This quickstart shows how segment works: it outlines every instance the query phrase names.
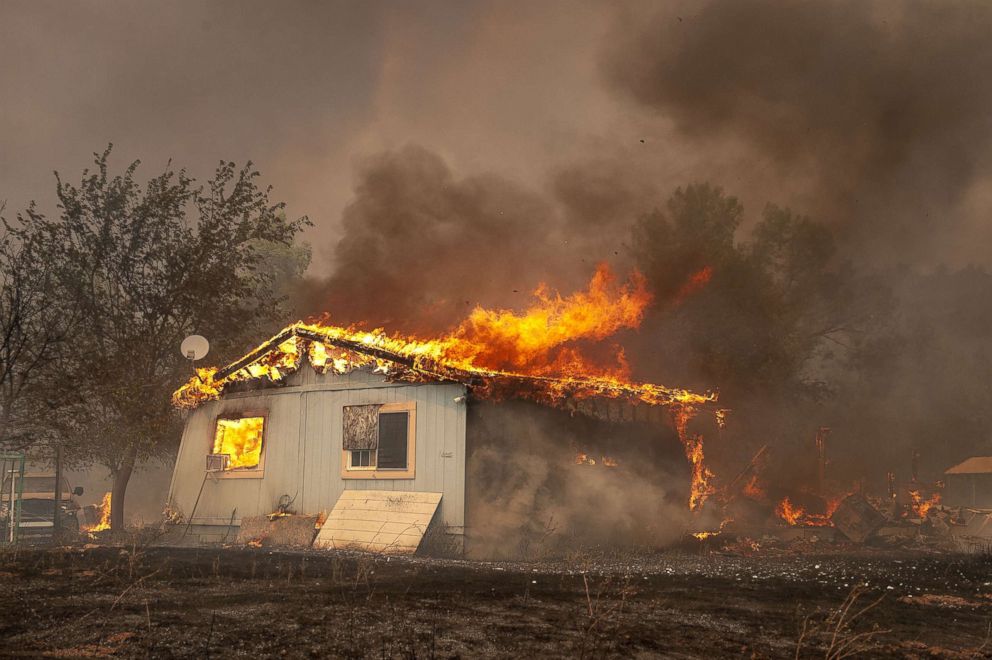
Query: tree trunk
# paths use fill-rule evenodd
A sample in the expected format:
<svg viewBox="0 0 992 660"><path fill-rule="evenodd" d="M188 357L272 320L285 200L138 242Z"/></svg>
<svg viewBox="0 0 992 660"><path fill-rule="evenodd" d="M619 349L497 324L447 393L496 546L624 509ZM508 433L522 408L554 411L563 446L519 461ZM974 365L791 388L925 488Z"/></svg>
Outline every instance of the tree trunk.
<svg viewBox="0 0 992 660"><path fill-rule="evenodd" d="M111 499L111 514L110 519L112 532L121 532L124 528L124 501L126 491L135 463L137 447L132 445L127 448L119 469L114 472Z"/></svg>

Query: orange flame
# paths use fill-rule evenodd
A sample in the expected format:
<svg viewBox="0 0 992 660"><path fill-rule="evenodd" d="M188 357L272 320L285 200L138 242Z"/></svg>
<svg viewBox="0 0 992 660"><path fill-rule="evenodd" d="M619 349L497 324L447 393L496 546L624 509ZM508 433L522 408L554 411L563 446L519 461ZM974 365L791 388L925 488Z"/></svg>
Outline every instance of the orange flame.
<svg viewBox="0 0 992 660"><path fill-rule="evenodd" d="M111 508L112 492L106 492L98 508L100 515L100 520L95 525L83 528L88 532L98 532L107 530L111 527L110 522Z"/></svg>
<svg viewBox="0 0 992 660"><path fill-rule="evenodd" d="M745 485L742 492L749 498L753 500L761 501L765 499L766 495L760 484L759 476L755 473Z"/></svg>
<svg viewBox="0 0 992 660"><path fill-rule="evenodd" d="M277 383L300 366L304 354L315 368L342 373L369 366L398 380L419 381L441 378L473 377L479 379L527 379L526 385L513 393L556 405L567 397L603 396L656 405L703 404L717 400L714 393L699 394L648 383L636 384L627 379L628 368L622 350L616 349L609 365L589 358L581 352L576 342L602 340L621 329L637 327L650 300L643 277L635 273L625 285L618 285L606 265L598 268L587 290L564 298L550 295L542 285L535 293L536 303L523 313L476 308L453 332L443 338L427 340L329 325L319 322L294 324L247 355L233 370L199 369L196 376L172 395L176 406L190 408L218 397L229 383L265 377ZM475 387L476 395L495 397L500 388Z"/></svg>
<svg viewBox="0 0 992 660"><path fill-rule="evenodd" d="M713 272L712 267L705 266L693 274L680 288L676 294L673 301L673 305L680 305L688 297L702 289L710 280Z"/></svg>
<svg viewBox="0 0 992 660"><path fill-rule="evenodd" d="M687 426L695 411L691 406L679 406L674 410L675 427L691 469L690 493L688 505L691 511L697 511L711 494L716 490L710 481L715 475L704 465L703 437L698 434L688 434Z"/></svg>
<svg viewBox="0 0 992 660"><path fill-rule="evenodd" d="M264 421L264 417L247 417L243 418L229 419L222 418L217 420L212 454L226 454L230 457L226 469L231 470L242 468L253 468L258 466L261 454Z"/></svg>
<svg viewBox="0 0 992 660"><path fill-rule="evenodd" d="M912 500L911 506L917 517L925 518L929 510L941 502L941 493L933 493L930 498L925 499L919 490L910 490L909 493Z"/></svg>
<svg viewBox="0 0 992 660"><path fill-rule="evenodd" d="M788 495L777 506L775 512L777 516L791 526L803 525L808 526L832 526L831 517L838 507L843 497L838 497L827 500L824 513L809 513L801 506L792 503Z"/></svg>
<svg viewBox="0 0 992 660"><path fill-rule="evenodd" d="M789 497L785 497L777 506L775 512L780 518L790 525L797 525L805 513L803 507L793 505Z"/></svg>
<svg viewBox="0 0 992 660"><path fill-rule="evenodd" d="M558 294L550 295L543 284L534 291L536 302L521 315L507 310L487 310L477 306L452 334L440 341L441 350L446 360L454 362L465 368L523 372L532 375L554 375L569 374L627 376L628 369L620 351L615 354L617 365L606 367L593 364L576 350L564 347L578 340L601 341L622 329L638 327L651 300L643 276L635 272L628 283L618 287L608 266L600 263L586 291L563 298Z"/></svg>
<svg viewBox="0 0 992 660"><path fill-rule="evenodd" d="M725 518L721 523L717 530L697 532L692 534L693 537L700 540L704 540L711 537L720 535L727 524L733 522L733 518Z"/></svg>
<svg viewBox="0 0 992 660"><path fill-rule="evenodd" d="M586 453L580 452L575 455L574 463L577 465L597 465L597 461ZM619 463L616 459L606 456L601 456L600 464L605 467L617 467Z"/></svg>
<svg viewBox="0 0 992 660"><path fill-rule="evenodd" d="M575 461L575 465L596 465L596 461L590 457L585 453L580 453L576 454Z"/></svg>

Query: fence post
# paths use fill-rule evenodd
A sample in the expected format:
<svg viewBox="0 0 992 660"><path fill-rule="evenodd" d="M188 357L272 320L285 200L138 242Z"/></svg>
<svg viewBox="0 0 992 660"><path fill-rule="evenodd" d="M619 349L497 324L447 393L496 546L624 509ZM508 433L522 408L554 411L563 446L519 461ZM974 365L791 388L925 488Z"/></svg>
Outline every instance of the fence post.
<svg viewBox="0 0 992 660"><path fill-rule="evenodd" d="M0 545L14 544L18 541L21 512L21 498L23 491L23 478L25 462L25 455L21 453L10 453L0 452L0 510L3 514L5 525L2 536L0 536Z"/></svg>

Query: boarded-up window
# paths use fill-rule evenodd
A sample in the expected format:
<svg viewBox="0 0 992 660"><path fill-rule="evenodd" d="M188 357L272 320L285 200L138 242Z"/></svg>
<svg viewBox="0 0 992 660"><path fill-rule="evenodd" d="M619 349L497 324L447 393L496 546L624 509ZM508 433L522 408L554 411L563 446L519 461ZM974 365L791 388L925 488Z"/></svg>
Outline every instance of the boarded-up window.
<svg viewBox="0 0 992 660"><path fill-rule="evenodd" d="M379 434L379 415L380 403L371 405L351 406L345 406L343 416L343 448L350 451L361 450L375 450L378 444Z"/></svg>
<svg viewBox="0 0 992 660"><path fill-rule="evenodd" d="M408 420L409 416L407 412L379 413L377 465L378 469L407 469Z"/></svg>
<svg viewBox="0 0 992 660"><path fill-rule="evenodd" d="M259 466L262 448L264 425L264 417L218 418L212 450L212 454L226 454L230 457L225 470L254 469Z"/></svg>

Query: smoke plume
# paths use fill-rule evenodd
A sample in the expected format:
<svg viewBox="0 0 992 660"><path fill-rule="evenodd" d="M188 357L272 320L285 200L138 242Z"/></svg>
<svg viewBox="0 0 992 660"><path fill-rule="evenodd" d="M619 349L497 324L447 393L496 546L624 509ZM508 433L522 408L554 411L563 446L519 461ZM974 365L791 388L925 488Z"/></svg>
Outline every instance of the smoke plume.
<svg viewBox="0 0 992 660"><path fill-rule="evenodd" d="M301 307L310 314L330 310L332 320L427 333L451 329L479 303L502 307L517 307L530 301L530 293L539 282L579 282L591 274L592 261L587 266L574 256L585 252L582 238L570 240L552 203L536 192L494 174L458 178L438 155L416 145L367 158L360 168L353 199L343 212L342 235L334 248L334 272L327 279L311 281Z"/></svg>
<svg viewBox="0 0 992 660"><path fill-rule="evenodd" d="M782 200L836 226L864 259L906 263L939 261L962 248L960 231L975 222L975 200L987 195L992 127L992 79L987 74L992 64L992 6L983 2L852 2L786 3L770 0L691 4L655 13L649 18L631 11L620 21L604 59L604 73L616 91L675 123L680 135L718 161L744 147L756 169L769 168L762 185L767 200ZM793 200L781 198L798 183L799 193Z"/></svg>
<svg viewBox="0 0 992 660"><path fill-rule="evenodd" d="M475 402L469 410L467 476L468 550L474 557L539 559L582 548L667 545L695 527L717 526L720 521L707 514L699 518L688 513L687 467L678 440L671 429L660 424L606 423L523 402L507 402L496 405ZM575 461L581 453L584 462Z"/></svg>

